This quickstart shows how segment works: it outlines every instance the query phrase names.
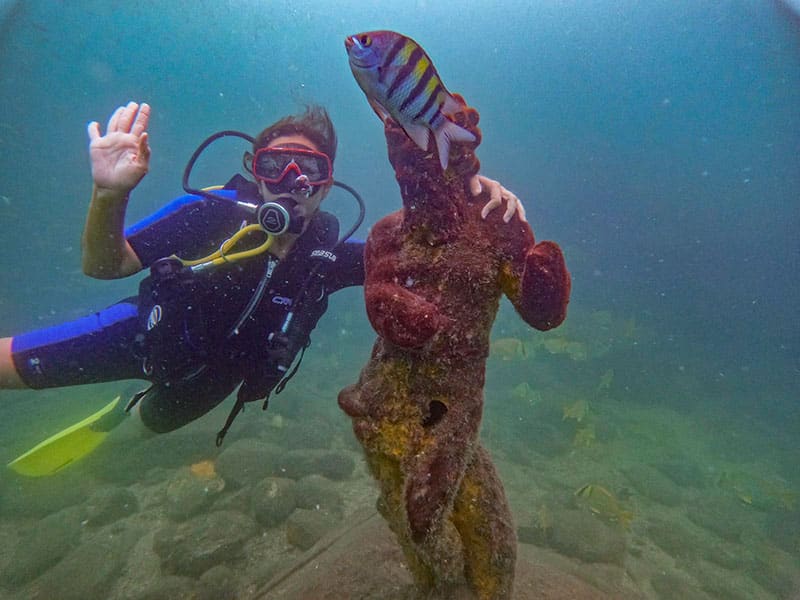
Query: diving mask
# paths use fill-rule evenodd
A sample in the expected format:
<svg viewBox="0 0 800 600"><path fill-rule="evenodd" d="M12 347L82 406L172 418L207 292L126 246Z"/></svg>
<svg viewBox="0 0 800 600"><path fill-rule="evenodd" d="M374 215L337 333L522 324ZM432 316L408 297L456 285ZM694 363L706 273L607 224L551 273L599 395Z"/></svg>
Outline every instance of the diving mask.
<svg viewBox="0 0 800 600"><path fill-rule="evenodd" d="M333 183L332 168L331 160L326 154L309 149L278 147L267 147L257 150L252 161L252 171L256 179L264 182L271 193L275 194L290 193L304 193L310 196L317 191L321 185Z"/></svg>

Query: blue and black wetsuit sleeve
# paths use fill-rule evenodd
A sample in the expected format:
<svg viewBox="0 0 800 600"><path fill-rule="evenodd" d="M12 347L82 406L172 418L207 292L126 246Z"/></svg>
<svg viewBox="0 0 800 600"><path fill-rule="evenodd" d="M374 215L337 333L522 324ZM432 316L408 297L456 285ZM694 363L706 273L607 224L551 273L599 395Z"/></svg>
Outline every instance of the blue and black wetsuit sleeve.
<svg viewBox="0 0 800 600"><path fill-rule="evenodd" d="M236 202L241 192L231 189L214 191L215 199L189 194L177 198L158 211L127 228L124 235L145 268L158 259L175 254L182 258L191 259L202 257L217 249L221 243L235 233L240 227L242 222L253 216Z"/></svg>
<svg viewBox="0 0 800 600"><path fill-rule="evenodd" d="M365 277L364 268L364 256L365 242L358 240L349 239L335 249L337 258L335 264L328 272L326 276L326 289L331 293L347 287L363 285Z"/></svg>

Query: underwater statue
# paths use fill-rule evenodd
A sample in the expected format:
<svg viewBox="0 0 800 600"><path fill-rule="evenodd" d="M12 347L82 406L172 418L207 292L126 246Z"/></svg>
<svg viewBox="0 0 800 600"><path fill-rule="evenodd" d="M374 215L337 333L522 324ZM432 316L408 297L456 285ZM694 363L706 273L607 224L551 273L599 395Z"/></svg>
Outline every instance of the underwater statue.
<svg viewBox="0 0 800 600"><path fill-rule="evenodd" d="M477 112L456 95L449 96L459 109L446 118L466 132L443 146L450 154L442 159L432 143L430 151L411 139L397 119L383 115L389 156L402 194L403 209L384 217L372 229L367 242L365 296L368 317L379 337L357 383L339 392L339 405L353 420L354 432L364 449L368 465L380 488L379 510L398 539L420 592L444 592L466 582L480 599L502 599L511 597L516 557L516 533L503 487L489 456L479 441L486 359L489 353L490 331L504 293L527 324L543 331L558 326L565 317L571 283L560 248L552 242L535 243L530 225L516 218L505 224L496 210L483 220L480 212L486 198L471 196L469 182L480 166L474 151L481 140ZM373 40L362 34L349 39L351 45Z"/></svg>

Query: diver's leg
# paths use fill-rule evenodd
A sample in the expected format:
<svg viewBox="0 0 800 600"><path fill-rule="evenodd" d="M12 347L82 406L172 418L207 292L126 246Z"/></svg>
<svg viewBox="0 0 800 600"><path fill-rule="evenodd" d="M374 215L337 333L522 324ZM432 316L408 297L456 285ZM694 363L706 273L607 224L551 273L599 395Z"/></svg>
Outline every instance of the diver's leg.
<svg viewBox="0 0 800 600"><path fill-rule="evenodd" d="M51 388L130 379L143 379L142 361L138 357L136 337L139 329L136 298L129 298L88 316L49 327L23 333L12 338L0 338L0 388L13 387L35 389ZM126 400L117 403L117 407L91 426L95 431L110 431L126 420Z"/></svg>
<svg viewBox="0 0 800 600"><path fill-rule="evenodd" d="M203 367L195 376L167 384L159 383L152 386L143 396L138 406L138 414L145 426L156 433L165 433L175 430L204 415L226 399L242 380L237 373L228 371L222 366Z"/></svg>
<svg viewBox="0 0 800 600"><path fill-rule="evenodd" d="M51 388L132 379L144 379L141 361L136 354L136 335L138 331L138 316L135 299L128 299L85 317L46 328L23 333L12 338L9 351L11 362L24 386L35 389Z"/></svg>
<svg viewBox="0 0 800 600"><path fill-rule="evenodd" d="M5 338L0 338L0 388L5 389L25 389L27 387L17 371L12 356L12 346L13 338L9 337Z"/></svg>
<svg viewBox="0 0 800 600"><path fill-rule="evenodd" d="M511 598L516 558L517 541L511 513L505 495L503 487L487 451L479 446L475 451L473 459L468 466L456 497L451 518L459 532L464 545L465 573L468 581L480 600L503 600Z"/></svg>

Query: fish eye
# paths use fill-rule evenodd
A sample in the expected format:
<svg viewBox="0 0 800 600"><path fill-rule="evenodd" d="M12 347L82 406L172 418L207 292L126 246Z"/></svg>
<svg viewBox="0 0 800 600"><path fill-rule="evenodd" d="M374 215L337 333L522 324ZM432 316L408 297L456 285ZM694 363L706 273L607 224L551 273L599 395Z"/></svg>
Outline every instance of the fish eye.
<svg viewBox="0 0 800 600"><path fill-rule="evenodd" d="M359 40L360 42L363 46L367 46L371 45L371 40L370 36L366 35L362 35Z"/></svg>

